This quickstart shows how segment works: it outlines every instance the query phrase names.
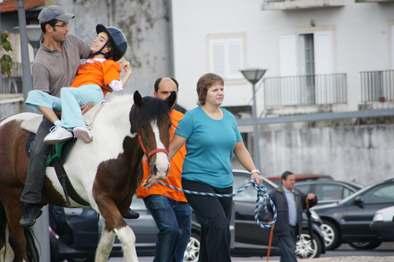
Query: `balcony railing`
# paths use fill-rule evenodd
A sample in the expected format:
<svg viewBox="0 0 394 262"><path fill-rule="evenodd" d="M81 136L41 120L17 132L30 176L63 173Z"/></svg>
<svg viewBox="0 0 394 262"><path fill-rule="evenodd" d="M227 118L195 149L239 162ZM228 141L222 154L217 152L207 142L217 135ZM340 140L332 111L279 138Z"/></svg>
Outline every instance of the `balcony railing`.
<svg viewBox="0 0 394 262"><path fill-rule="evenodd" d="M341 7L345 5L345 0L264 0L262 9L265 10L288 10L301 9L320 8L324 8Z"/></svg>
<svg viewBox="0 0 394 262"><path fill-rule="evenodd" d="M3 94L17 94L22 93L22 82L21 78L22 74L22 69L21 64L15 63L12 68L10 76L6 75L4 75L0 73L0 95Z"/></svg>
<svg viewBox="0 0 394 262"><path fill-rule="evenodd" d="M394 102L394 70L383 70L381 71L372 71L360 72L361 82L361 98L363 103L378 102Z"/></svg>
<svg viewBox="0 0 394 262"><path fill-rule="evenodd" d="M320 75L304 75L296 76L276 77L264 78L264 99L265 107L286 106L326 105L337 104L347 104L347 78L346 74L322 74Z"/></svg>

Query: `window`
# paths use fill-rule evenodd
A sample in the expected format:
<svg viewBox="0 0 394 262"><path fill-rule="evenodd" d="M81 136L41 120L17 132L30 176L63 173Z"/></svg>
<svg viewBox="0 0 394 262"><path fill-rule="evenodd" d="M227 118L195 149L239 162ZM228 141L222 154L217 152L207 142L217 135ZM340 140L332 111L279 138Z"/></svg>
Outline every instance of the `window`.
<svg viewBox="0 0 394 262"><path fill-rule="evenodd" d="M374 188L370 190L364 194L363 199L365 203L393 203L394 205L394 184L384 184L382 185Z"/></svg>
<svg viewBox="0 0 394 262"><path fill-rule="evenodd" d="M338 200L342 199L342 187L338 185L328 184L324 184L320 185L316 185L316 189L315 192L319 200Z"/></svg>
<svg viewBox="0 0 394 262"><path fill-rule="evenodd" d="M238 71L244 67L244 40L242 36L237 37L217 38L209 38L209 71L220 75L226 79L242 79L242 74Z"/></svg>
<svg viewBox="0 0 394 262"><path fill-rule="evenodd" d="M309 184L300 184L302 185L296 184L296 188L302 192L302 193L306 194L310 192L311 192L311 185Z"/></svg>

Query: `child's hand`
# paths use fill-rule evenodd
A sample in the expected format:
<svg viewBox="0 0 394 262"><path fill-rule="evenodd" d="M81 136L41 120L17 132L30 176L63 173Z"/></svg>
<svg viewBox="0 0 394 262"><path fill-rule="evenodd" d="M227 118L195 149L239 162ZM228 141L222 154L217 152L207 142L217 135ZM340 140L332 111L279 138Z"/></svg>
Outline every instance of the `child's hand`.
<svg viewBox="0 0 394 262"><path fill-rule="evenodd" d="M122 74L123 73L130 73L131 75L132 69L130 63L126 60L124 59L120 59L118 63L120 64Z"/></svg>

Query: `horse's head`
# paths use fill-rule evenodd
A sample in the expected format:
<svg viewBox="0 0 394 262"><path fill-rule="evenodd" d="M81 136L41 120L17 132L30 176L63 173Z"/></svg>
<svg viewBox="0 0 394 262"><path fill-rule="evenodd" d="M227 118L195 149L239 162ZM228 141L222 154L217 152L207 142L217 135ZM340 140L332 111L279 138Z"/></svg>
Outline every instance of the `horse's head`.
<svg viewBox="0 0 394 262"><path fill-rule="evenodd" d="M146 97L142 98L138 91L134 91L134 104L131 109L129 116L131 126L130 133L137 135L141 148L148 159L152 178L157 179L166 176L169 165L168 153L169 139L169 128L171 124L169 116L169 113L175 102L176 98L176 94L174 91L165 101L154 97Z"/></svg>

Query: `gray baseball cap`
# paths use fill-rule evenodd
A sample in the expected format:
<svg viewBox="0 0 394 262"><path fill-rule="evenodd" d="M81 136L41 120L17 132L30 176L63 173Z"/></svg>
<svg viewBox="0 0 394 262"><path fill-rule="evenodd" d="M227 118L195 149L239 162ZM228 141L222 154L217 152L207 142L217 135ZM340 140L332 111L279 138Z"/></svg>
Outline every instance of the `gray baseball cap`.
<svg viewBox="0 0 394 262"><path fill-rule="evenodd" d="M55 5L51 5L43 8L40 12L38 16L39 23L42 24L51 20L56 19L67 23L76 16L73 16L75 15L69 13L65 13L63 9L59 6Z"/></svg>

